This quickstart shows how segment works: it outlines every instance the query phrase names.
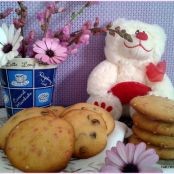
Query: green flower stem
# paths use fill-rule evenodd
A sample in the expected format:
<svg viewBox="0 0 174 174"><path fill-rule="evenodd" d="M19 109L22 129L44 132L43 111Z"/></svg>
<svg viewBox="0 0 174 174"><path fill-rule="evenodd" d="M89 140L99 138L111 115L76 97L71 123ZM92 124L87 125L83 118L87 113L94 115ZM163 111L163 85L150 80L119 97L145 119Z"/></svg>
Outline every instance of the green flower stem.
<svg viewBox="0 0 174 174"><path fill-rule="evenodd" d="M89 2L85 3L85 5L81 7L79 11L77 12L73 12L70 18L71 18L70 21L71 22L77 18L77 17L83 13L85 9L89 7L89 3L87 3Z"/></svg>

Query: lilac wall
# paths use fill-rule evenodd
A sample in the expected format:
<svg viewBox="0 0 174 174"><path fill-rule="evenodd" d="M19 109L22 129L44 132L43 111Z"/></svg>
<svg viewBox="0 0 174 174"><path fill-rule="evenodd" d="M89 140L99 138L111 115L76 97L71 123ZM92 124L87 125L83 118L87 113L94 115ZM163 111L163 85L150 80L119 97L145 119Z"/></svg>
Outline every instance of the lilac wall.
<svg viewBox="0 0 174 174"><path fill-rule="evenodd" d="M129 19L136 19L141 20L145 22L151 23L155 23L161 25L165 30L168 36L165 54L163 56L167 61L167 71L174 84L173 70L174 68L174 19L174 2L100 2L99 5L95 5L85 11L74 23L74 30L78 29L84 21L89 20L95 20L95 17L100 17L101 24L105 24L110 21L114 20L120 17L123 17ZM55 90L54 103L60 105L69 105L78 102L87 100L86 85L88 76L90 72L99 62L103 60L105 56L103 51L104 43L104 35L102 36L98 36L91 38L89 46L82 47L78 54L70 57L62 64L58 66L57 73L57 84ZM24 2L28 6L29 12L29 16L28 25L26 28L26 32L31 29L35 29L38 33L39 37L41 33L37 22L35 19L35 13L44 7L45 2ZM79 9L84 2L60 2L59 4L67 8L67 12L63 15L59 15L52 20L52 28L58 28L64 24L68 19L70 12L76 9ZM8 7L17 7L17 4L14 2L0 2L0 11ZM12 15L8 18L8 22L12 22ZM3 104L1 100L0 102L1 106ZM0 21L0 25L3 21Z"/></svg>

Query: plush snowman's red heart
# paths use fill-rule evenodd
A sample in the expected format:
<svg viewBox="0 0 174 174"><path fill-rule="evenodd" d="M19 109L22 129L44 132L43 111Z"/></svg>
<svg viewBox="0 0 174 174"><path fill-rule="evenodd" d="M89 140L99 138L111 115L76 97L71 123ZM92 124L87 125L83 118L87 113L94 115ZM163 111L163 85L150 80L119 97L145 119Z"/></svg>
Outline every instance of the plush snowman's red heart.
<svg viewBox="0 0 174 174"><path fill-rule="evenodd" d="M148 78L151 82L159 82L163 80L164 75L166 71L166 63L165 61L161 61L163 62L159 62L156 66L155 64L151 63L146 67L146 74Z"/></svg>
<svg viewBox="0 0 174 174"><path fill-rule="evenodd" d="M113 95L117 96L120 100L122 104L127 104L131 101L130 100L137 96L141 96L146 95L150 90L151 92L151 88L143 84L142 83L129 81L130 82L125 82L119 83L112 87L110 91L107 92L112 92Z"/></svg>

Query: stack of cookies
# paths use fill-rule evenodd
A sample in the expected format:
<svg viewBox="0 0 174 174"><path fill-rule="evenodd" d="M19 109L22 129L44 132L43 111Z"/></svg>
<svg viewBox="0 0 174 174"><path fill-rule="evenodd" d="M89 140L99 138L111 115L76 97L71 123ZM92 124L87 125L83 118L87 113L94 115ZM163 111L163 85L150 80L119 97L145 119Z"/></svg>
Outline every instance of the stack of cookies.
<svg viewBox="0 0 174 174"><path fill-rule="evenodd" d="M71 158L71 157L82 158L89 158L101 152L105 147L107 143L107 137L113 130L115 126L115 122L112 117L108 112L101 108L92 104L84 103L80 103L66 108L59 106L54 106L46 108L31 108L20 111L10 118L0 129L0 149L3 149L11 163L20 170L27 172L56 172L61 170L66 167Z"/></svg>
<svg viewBox="0 0 174 174"><path fill-rule="evenodd" d="M133 135L129 138L129 142L136 144L142 142L142 141L146 143L148 148L154 148L161 159L174 159L174 101L162 97L156 96L150 95L152 96L140 96L135 98L131 100L130 104L135 110L136 111L133 116L133 122L134 124L132 129L133 131Z"/></svg>

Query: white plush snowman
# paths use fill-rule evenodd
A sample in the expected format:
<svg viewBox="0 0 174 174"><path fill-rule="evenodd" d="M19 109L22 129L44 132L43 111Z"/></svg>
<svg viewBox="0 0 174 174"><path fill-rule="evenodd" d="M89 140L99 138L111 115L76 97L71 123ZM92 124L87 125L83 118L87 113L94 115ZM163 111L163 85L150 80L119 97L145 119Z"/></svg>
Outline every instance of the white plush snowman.
<svg viewBox="0 0 174 174"><path fill-rule="evenodd" d="M131 20L119 19L112 23L111 31L118 29L118 25L121 29L125 29L127 33L131 36L132 42L125 39L118 34L114 33L115 37L108 32L106 38L105 53L106 59L97 65L92 71L88 78L87 91L90 96L87 101L88 102L93 103L106 109L107 111L112 113L113 117L117 120L119 119L123 111L123 106L128 105L130 100L134 97L140 95L156 95L171 98L169 99L174 99L174 89L171 82L169 78L165 72L166 70L165 61L161 61L161 57L163 53L165 48L166 36L164 30L160 26L151 24L144 23L140 21L136 20ZM121 31L125 32L124 30Z"/></svg>

